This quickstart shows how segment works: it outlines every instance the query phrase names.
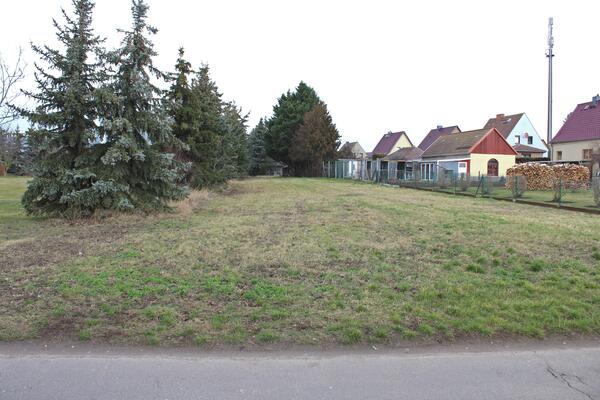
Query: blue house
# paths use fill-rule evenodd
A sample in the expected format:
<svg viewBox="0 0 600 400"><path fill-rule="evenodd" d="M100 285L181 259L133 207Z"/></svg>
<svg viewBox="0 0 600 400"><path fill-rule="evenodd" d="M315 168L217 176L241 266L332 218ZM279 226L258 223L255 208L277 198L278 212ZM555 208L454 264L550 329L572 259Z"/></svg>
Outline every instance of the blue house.
<svg viewBox="0 0 600 400"><path fill-rule="evenodd" d="M508 142L517 152L520 158L539 158L548 157L548 148L546 144L539 135L528 117L525 113L510 115L499 114L494 118L489 119L483 129L490 129L494 128L500 132Z"/></svg>

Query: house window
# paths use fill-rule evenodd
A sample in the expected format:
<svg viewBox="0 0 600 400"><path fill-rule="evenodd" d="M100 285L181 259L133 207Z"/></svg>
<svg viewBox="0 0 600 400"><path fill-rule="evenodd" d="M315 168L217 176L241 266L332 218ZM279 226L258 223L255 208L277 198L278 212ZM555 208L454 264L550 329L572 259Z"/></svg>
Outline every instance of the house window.
<svg viewBox="0 0 600 400"><path fill-rule="evenodd" d="M434 165L436 164L430 163L424 163L426 164L421 164L421 179L424 180L433 180L434 178L434 170L435 172Z"/></svg>
<svg viewBox="0 0 600 400"><path fill-rule="evenodd" d="M521 143L520 140L520 135L515 135L515 144L519 144Z"/></svg>
<svg viewBox="0 0 600 400"><path fill-rule="evenodd" d="M559 161L563 160L562 159L562 151L557 151L556 155L556 159Z"/></svg>
<svg viewBox="0 0 600 400"><path fill-rule="evenodd" d="M534 137L530 136L528 137L528 141L527 141L529 145L533 145L533 138Z"/></svg>
<svg viewBox="0 0 600 400"><path fill-rule="evenodd" d="M591 160L592 156L592 149L583 149L583 160Z"/></svg>

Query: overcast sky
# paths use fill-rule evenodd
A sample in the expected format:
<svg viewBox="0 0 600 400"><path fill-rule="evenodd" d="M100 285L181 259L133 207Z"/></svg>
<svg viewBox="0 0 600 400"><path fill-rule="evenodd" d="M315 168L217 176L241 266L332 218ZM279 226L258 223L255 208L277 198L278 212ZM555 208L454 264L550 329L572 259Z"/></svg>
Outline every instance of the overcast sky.
<svg viewBox="0 0 600 400"><path fill-rule="evenodd" d="M159 55L155 63L162 69L172 69L179 46L185 46L189 60L197 67L204 61L210 65L213 77L227 101L233 99L251 114L250 123L255 124L261 116L269 116L277 97L303 80L315 88L322 99L327 103L344 141L358 140L369 152L385 132L405 130L416 145L432 127L458 124L464 130L481 128L488 118L500 113L526 112L543 138L546 132L547 62L545 55L548 17L553 15L555 22L555 73L554 134L577 103L588 101L600 91L600 46L598 36L599 1L463 1L421 1L229 0L147 0L151 8L149 21L160 30L154 41ZM60 16L60 6L70 9L70 0L20 0L2 2L2 23L0 27L0 51L9 62L18 46L29 47L30 40L39 44L54 43L51 18ZM111 46L120 38L115 29L130 26L130 2L126 0L96 0L95 26L99 34L108 37ZM29 50L26 55L31 65L35 57Z"/></svg>

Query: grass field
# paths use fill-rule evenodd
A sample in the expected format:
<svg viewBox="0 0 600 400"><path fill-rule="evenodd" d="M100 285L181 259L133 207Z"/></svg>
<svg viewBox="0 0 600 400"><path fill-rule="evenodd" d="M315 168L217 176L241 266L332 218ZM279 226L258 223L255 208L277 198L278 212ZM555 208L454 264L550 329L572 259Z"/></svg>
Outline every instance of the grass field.
<svg viewBox="0 0 600 400"><path fill-rule="evenodd" d="M596 216L482 199L324 179L256 179L240 181L217 193L196 192L172 214L147 217L129 215L75 223L30 218L23 215L19 198L26 185L24 178L0 178L0 340L47 339L143 344L212 346L216 345L393 343L410 339L449 340L475 336L538 336L575 333L600 334L600 218Z"/></svg>

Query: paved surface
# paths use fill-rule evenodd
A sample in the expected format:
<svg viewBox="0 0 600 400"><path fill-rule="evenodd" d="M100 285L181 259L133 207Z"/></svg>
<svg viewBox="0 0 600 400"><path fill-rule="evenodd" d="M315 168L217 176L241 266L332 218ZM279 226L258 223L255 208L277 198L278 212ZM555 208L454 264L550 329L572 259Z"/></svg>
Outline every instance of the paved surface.
<svg viewBox="0 0 600 400"><path fill-rule="evenodd" d="M412 400L427 399L538 399L542 400L600 399L600 347L567 349L547 349L531 351L443 352L413 355L393 350L354 354L304 353L238 353L199 355L170 354L114 355L105 352L78 354L19 353L0 348L0 399L56 399L64 400L97 399L160 400L193 399L408 399Z"/></svg>

